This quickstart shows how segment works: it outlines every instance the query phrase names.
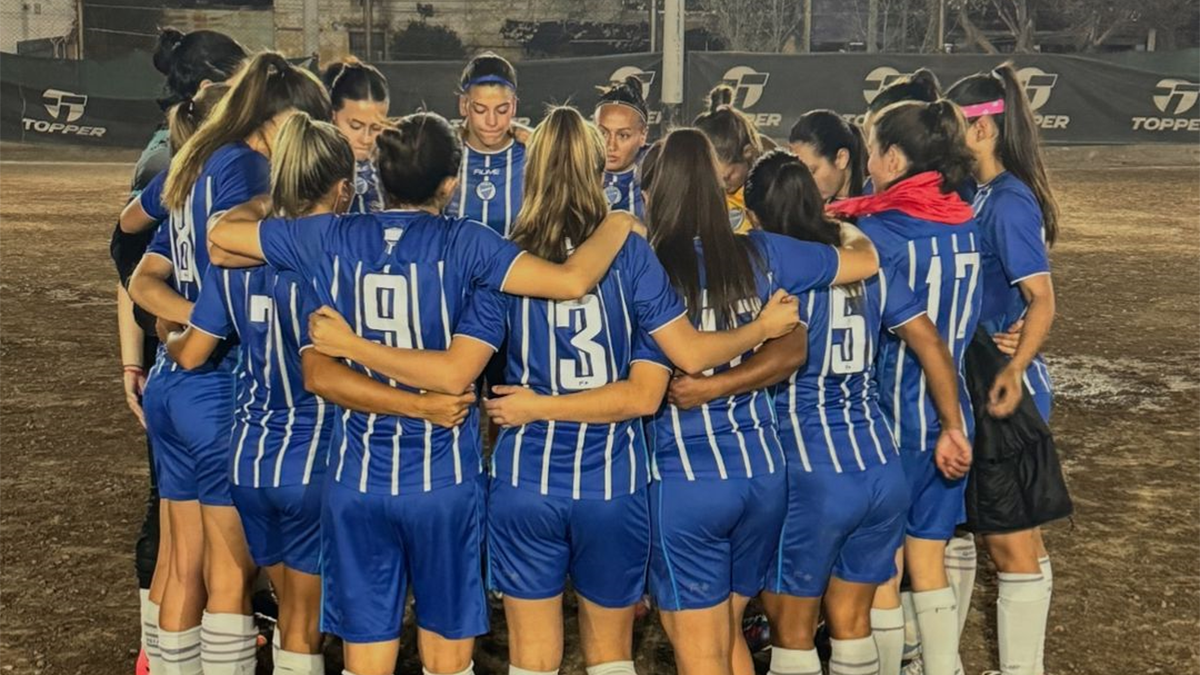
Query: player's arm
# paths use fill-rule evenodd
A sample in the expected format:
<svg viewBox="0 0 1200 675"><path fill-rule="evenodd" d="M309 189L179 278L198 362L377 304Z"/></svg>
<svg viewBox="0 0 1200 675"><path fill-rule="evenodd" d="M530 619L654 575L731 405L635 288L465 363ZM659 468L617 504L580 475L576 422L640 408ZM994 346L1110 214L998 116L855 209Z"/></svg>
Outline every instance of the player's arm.
<svg viewBox="0 0 1200 675"><path fill-rule="evenodd" d="M746 393L774 385L786 379L807 362L807 328L802 324L790 333L767 342L752 355L734 367L710 376L682 375L671 380L668 397L670 402L682 409L694 408L715 399Z"/></svg>
<svg viewBox="0 0 1200 675"><path fill-rule="evenodd" d="M874 275L879 271L880 263L876 249L870 240L863 232L853 225L846 223L841 224L841 245L838 249L839 264L838 271L831 285L839 285L864 280Z"/></svg>
<svg viewBox="0 0 1200 675"><path fill-rule="evenodd" d="M221 338L200 330L193 326L189 326L181 331L173 331L169 334L166 344L167 351L175 363L187 370L192 370L206 363L221 342Z"/></svg>
<svg viewBox="0 0 1200 675"><path fill-rule="evenodd" d="M168 282L173 272L172 263L161 255L151 253L144 256L131 277L129 283L129 295L138 305L155 316L177 324L186 325L189 321L193 303L178 294Z"/></svg>
<svg viewBox="0 0 1200 675"><path fill-rule="evenodd" d="M414 393L391 387L354 370L338 360L309 347L301 352L302 371L306 390L344 408L362 412L422 419L442 427L453 428L462 423L475 399L473 392L450 395L435 393Z"/></svg>
<svg viewBox="0 0 1200 675"><path fill-rule="evenodd" d="M634 216L625 212L611 212L602 222L595 232L562 263L553 263L529 254L520 255L511 266L500 289L507 293L556 300L572 300L582 297L598 284L638 222Z"/></svg>
<svg viewBox="0 0 1200 675"><path fill-rule="evenodd" d="M699 331L682 315L652 333L653 338L663 352L677 368L688 374L694 375L727 362L753 349L767 340L791 333L799 325L798 306L795 298L780 290L773 295L754 321L726 331Z"/></svg>
<svg viewBox="0 0 1200 675"><path fill-rule="evenodd" d="M892 328L893 332L901 338L919 361L926 377L928 391L936 408L941 426L941 435L937 444L935 460L943 474L952 479L963 477L969 469L972 459L971 447L964 433L964 421L959 399L957 371L948 348L930 319L922 313L903 324Z"/></svg>
<svg viewBox="0 0 1200 675"><path fill-rule="evenodd" d="M460 394L470 388L495 352L492 346L480 340L464 335L454 335L447 350L426 350L392 347L366 339L356 334L340 313L326 305L309 315L308 332L314 348L328 356L348 359L368 369L415 388L449 394Z"/></svg>
<svg viewBox="0 0 1200 675"><path fill-rule="evenodd" d="M140 398L146 382L143 359L144 332L135 319L133 302L124 286L117 284L118 330L123 376L123 386L127 404L144 428L145 420Z"/></svg>
<svg viewBox="0 0 1200 675"><path fill-rule="evenodd" d="M518 426L538 420L555 420L597 424L618 422L653 414L661 405L670 375L670 369L649 361L636 361L631 364L628 378L593 389L569 394L554 396L541 395L525 387L506 385L495 386L492 391L500 396L486 399L483 405L493 421L502 426Z"/></svg>
<svg viewBox="0 0 1200 675"><path fill-rule="evenodd" d="M1016 409L1024 393L1024 376L1033 360L1041 351L1053 325L1056 309L1056 301L1050 274L1038 274L1018 281L1018 286L1027 304L1027 310L1020 328L1015 349L1008 364L997 376L989 392L988 410L991 415L1001 418L1010 416Z"/></svg>
<svg viewBox="0 0 1200 675"><path fill-rule="evenodd" d="M261 195L245 203L213 216L208 224L208 249L212 263L224 267L250 267L262 264L265 260L259 234L261 221L270 215L272 206L269 195Z"/></svg>
<svg viewBox="0 0 1200 675"><path fill-rule="evenodd" d="M122 232L129 234L136 234L152 228L160 221L147 213L143 206L140 198L135 197L124 208L119 219L119 226Z"/></svg>

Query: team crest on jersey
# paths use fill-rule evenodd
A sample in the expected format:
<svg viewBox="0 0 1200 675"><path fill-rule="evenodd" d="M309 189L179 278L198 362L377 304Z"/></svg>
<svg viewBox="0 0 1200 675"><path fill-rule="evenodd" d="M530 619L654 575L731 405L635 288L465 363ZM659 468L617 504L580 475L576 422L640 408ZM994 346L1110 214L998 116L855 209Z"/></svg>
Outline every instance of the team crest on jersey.
<svg viewBox="0 0 1200 675"><path fill-rule="evenodd" d="M496 196L496 189L495 184L489 181L485 181L478 184L475 191L478 198L484 201L489 201Z"/></svg>
<svg viewBox="0 0 1200 675"><path fill-rule="evenodd" d="M729 210L729 218L732 229L737 230L740 228L744 220L745 216L744 210L740 208L734 208Z"/></svg>
<svg viewBox="0 0 1200 675"><path fill-rule="evenodd" d="M618 186L611 184L604 187L604 192L607 202L611 206L617 205L621 198L621 192Z"/></svg>
<svg viewBox="0 0 1200 675"><path fill-rule="evenodd" d="M360 175L356 176L354 185L356 194L361 195L368 193L369 187L368 182L365 177Z"/></svg>

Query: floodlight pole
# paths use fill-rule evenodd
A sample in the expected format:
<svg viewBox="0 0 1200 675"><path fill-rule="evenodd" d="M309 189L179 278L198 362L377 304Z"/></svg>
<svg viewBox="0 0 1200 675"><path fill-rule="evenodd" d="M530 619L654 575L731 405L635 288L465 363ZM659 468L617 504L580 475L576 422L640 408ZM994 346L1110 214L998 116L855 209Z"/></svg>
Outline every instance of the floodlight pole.
<svg viewBox="0 0 1200 675"><path fill-rule="evenodd" d="M665 131L675 125L678 118L680 106L683 102L684 84L684 26L685 0L664 0L663 27L663 80L661 98L663 105L663 121L659 128Z"/></svg>

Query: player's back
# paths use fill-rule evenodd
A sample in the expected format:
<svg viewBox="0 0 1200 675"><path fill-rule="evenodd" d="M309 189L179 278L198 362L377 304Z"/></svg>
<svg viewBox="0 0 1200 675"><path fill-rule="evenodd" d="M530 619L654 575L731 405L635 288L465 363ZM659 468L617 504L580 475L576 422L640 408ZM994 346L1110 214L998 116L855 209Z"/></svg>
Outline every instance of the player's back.
<svg viewBox="0 0 1200 675"><path fill-rule="evenodd" d="M446 207L446 214L453 217L464 217L483 223L505 237L510 235L522 203L526 145L514 139L508 146L501 150L490 152L479 151L464 142L462 160L457 191Z"/></svg>
<svg viewBox="0 0 1200 675"><path fill-rule="evenodd" d="M922 220L894 210L860 219L859 226L872 240L879 251L883 266L903 276L947 345L960 375L960 395L968 432L973 428L969 399L961 382L963 355L979 321L981 296L981 264L976 226L973 220L959 225L950 225ZM880 350L878 368L881 404L902 450L925 451L932 449L940 430L937 414L928 392L924 373L919 363L897 336L885 335Z"/></svg>
<svg viewBox="0 0 1200 675"><path fill-rule="evenodd" d="M631 235L598 285L589 293L575 301L554 301L508 296L508 344L506 381L528 387L544 395L558 395L592 389L627 378L633 360L652 360L668 368L648 333L683 315L683 307L648 244L639 236ZM636 419L609 424L585 424L557 421L538 421L502 431L493 458L493 477L545 494L578 498L610 498L634 493L650 480L642 422Z"/></svg>

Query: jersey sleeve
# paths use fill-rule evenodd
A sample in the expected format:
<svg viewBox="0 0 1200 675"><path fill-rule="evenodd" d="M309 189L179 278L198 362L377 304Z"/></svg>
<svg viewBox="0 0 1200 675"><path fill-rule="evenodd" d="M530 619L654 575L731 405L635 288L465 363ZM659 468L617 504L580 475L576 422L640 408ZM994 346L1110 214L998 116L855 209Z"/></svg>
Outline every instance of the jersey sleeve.
<svg viewBox="0 0 1200 675"><path fill-rule="evenodd" d="M1006 192L991 197L998 200L994 205L994 217L993 230L997 247L996 253L1010 285L1014 285L1027 278L1051 272L1043 232L1043 220L1041 211L1036 202L1030 196Z"/></svg>
<svg viewBox="0 0 1200 675"><path fill-rule="evenodd" d="M686 309L680 297L670 283L669 277L647 242L641 237L635 234L629 237L621 254L628 257L627 265L630 275L629 281L623 281L625 294L632 293L634 310L638 327L649 333L653 333L686 313Z"/></svg>
<svg viewBox="0 0 1200 675"><path fill-rule="evenodd" d="M173 260L171 251L170 232L170 222L162 221L156 228L150 242L147 246L145 253L150 254L158 255L165 258L169 261Z"/></svg>
<svg viewBox="0 0 1200 675"><path fill-rule="evenodd" d="M332 213L295 219L272 218L261 221L259 225L260 246L266 263L277 269L295 272L305 277L314 278L316 269L322 258L325 240L328 234L336 226L337 218Z"/></svg>
<svg viewBox="0 0 1200 675"><path fill-rule="evenodd" d="M831 246L814 242L799 240L789 236L768 234L767 239L772 250L771 257L777 285L793 295L799 295L811 289L828 287L832 284L838 273L840 259L837 250Z"/></svg>
<svg viewBox="0 0 1200 675"><path fill-rule="evenodd" d="M888 331L893 331L921 315L926 313L926 309L908 284L907 280L899 269L894 266L887 266L878 273L878 282L881 294L882 306L881 314L884 326Z"/></svg>
<svg viewBox="0 0 1200 675"><path fill-rule="evenodd" d="M510 296L489 288L478 286L472 290L464 311L454 329L454 335L473 338L486 344L498 352L506 335L506 324L507 304Z"/></svg>
<svg viewBox="0 0 1200 675"><path fill-rule="evenodd" d="M298 310L295 319L299 329L298 340L298 351L302 352L305 349L313 346L309 332L309 316L320 308L321 303L314 285L298 280L296 284L298 298L297 303Z"/></svg>
<svg viewBox="0 0 1200 675"><path fill-rule="evenodd" d="M167 220L169 212L162 203L162 193L166 178L168 172L162 171L152 179L138 195L139 204L145 213L151 218L158 221Z"/></svg>
<svg viewBox="0 0 1200 675"><path fill-rule="evenodd" d="M229 270L210 265L205 275L201 291L192 309L190 324L193 328L223 340L234 332L235 328L225 301Z"/></svg>
<svg viewBox="0 0 1200 675"><path fill-rule="evenodd" d="M639 330L634 334L630 363L644 361L658 365L670 371L674 371L673 363L668 359L650 333L644 330Z"/></svg>
<svg viewBox="0 0 1200 675"><path fill-rule="evenodd" d="M258 152L247 152L237 156L213 176L213 190L209 213L215 213L229 209L244 203L259 195L270 192L269 161Z"/></svg>
<svg viewBox="0 0 1200 675"><path fill-rule="evenodd" d="M473 285L500 291L518 257L523 253L520 249L487 226L468 220L459 220L453 226L458 229L450 250L459 268L466 271L466 276Z"/></svg>

